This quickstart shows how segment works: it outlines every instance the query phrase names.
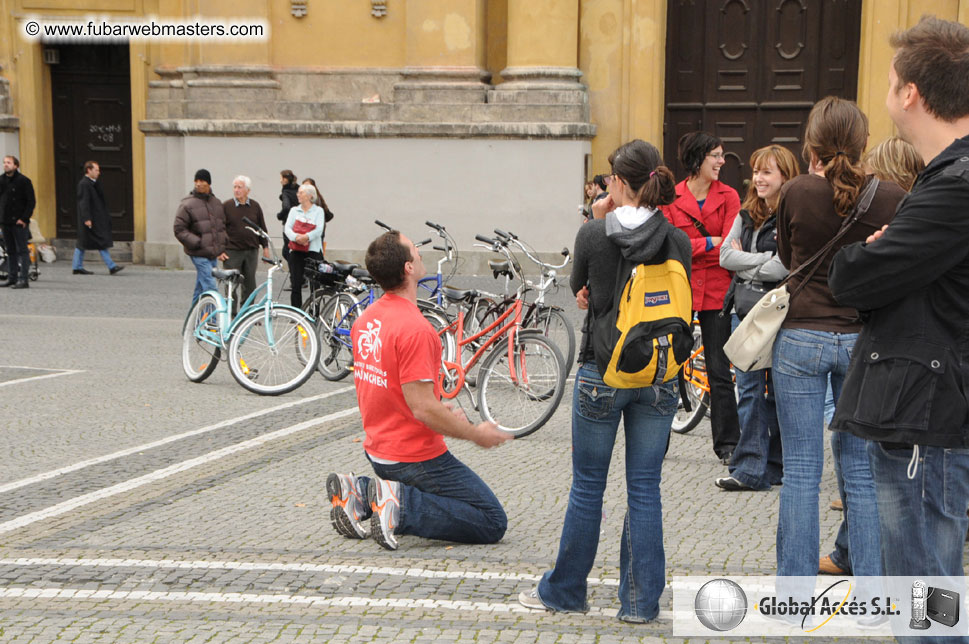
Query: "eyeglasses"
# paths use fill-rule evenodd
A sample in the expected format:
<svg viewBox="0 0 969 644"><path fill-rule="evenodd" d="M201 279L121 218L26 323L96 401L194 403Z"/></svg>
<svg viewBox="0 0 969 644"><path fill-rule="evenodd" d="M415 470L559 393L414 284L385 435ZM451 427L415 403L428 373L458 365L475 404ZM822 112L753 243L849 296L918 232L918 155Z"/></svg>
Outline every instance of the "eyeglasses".
<svg viewBox="0 0 969 644"><path fill-rule="evenodd" d="M604 182L608 185L614 181L614 180L618 180L621 181L621 179L617 174L613 173L613 174L605 176L604 178Z"/></svg>
<svg viewBox="0 0 969 644"><path fill-rule="evenodd" d="M725 158L725 155L721 152L722 153L711 154L713 153L706 155L713 158L717 160L721 160Z"/></svg>

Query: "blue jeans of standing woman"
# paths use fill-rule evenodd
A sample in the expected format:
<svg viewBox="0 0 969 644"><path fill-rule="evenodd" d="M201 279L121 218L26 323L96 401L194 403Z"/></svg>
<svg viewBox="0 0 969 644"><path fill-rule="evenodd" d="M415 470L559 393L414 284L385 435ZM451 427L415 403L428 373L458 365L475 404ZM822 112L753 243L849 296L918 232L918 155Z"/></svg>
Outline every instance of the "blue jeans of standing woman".
<svg viewBox="0 0 969 644"><path fill-rule="evenodd" d="M627 507L621 539L619 596L621 605L618 618L625 621L645 622L656 618L659 612L659 598L665 586L665 569L660 492L661 468L678 399L674 382L636 389L614 389L604 384L594 363L582 363L576 375L572 412L573 478L556 564L541 580L538 587L539 598L550 609L562 611L587 611L587 578L593 566L600 536L603 496L620 418L625 432Z"/></svg>
<svg viewBox="0 0 969 644"><path fill-rule="evenodd" d="M782 483L782 450L775 401L774 388L769 370L755 370L747 372L734 368L738 393L737 405L740 424L740 435L729 466L730 475L748 487L760 491L769 490L773 485ZM733 328L738 327L740 320L736 315L732 315Z"/></svg>
<svg viewBox="0 0 969 644"><path fill-rule="evenodd" d="M857 334L828 332L802 329L782 329L778 334L773 350L773 381L775 386L778 417L783 445L783 483L777 532L777 576L814 576L818 573L820 531L818 503L823 463L824 402L829 375L836 405L838 400ZM877 503L865 443L862 439L846 435L839 438L839 465L844 483L846 508L855 508L848 523L852 570L854 575L881 575Z"/></svg>

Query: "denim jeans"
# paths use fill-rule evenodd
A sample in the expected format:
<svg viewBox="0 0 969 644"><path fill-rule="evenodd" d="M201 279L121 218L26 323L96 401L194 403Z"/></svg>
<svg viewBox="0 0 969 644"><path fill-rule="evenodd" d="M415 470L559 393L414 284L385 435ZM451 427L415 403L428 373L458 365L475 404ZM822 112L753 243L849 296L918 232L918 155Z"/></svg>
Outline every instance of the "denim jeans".
<svg viewBox="0 0 969 644"><path fill-rule="evenodd" d="M73 270L78 270L83 269L84 250L75 247L73 256L72 265ZM103 249L98 251L102 260L103 260L109 270L113 269L116 265L110 256L108 251Z"/></svg>
<svg viewBox="0 0 969 644"><path fill-rule="evenodd" d="M215 279L212 275L212 270L217 267L217 260L193 256L189 256L197 271L197 276L193 296L193 305L203 292L210 290L217 290L217 285Z"/></svg>
<svg viewBox="0 0 969 644"><path fill-rule="evenodd" d="M730 364L722 348L731 334L731 320L719 310L697 312L704 348L705 361L710 390L710 412L714 451L719 459L729 455L734 451L740 436L740 428L736 396L730 370Z"/></svg>
<svg viewBox="0 0 969 644"><path fill-rule="evenodd" d="M773 347L773 382L775 386L778 417L783 445L783 464L784 472L777 532L777 563L779 576L813 576L817 574L819 557L819 516L818 505L823 462L824 402L829 374L834 398L837 404L857 333L843 334L802 329L781 329ZM881 574L864 570L873 559L872 544L878 544L877 509L870 468L860 443L846 442L842 439L839 459L846 493L845 505L859 509L849 524L849 537L867 552L853 552L860 549L852 546L852 563L861 562L862 569L853 569L855 575Z"/></svg>
<svg viewBox="0 0 969 644"><path fill-rule="evenodd" d="M654 619L659 613L659 599L665 585L665 563L660 492L661 468L678 399L675 382L635 389L614 389L604 384L594 363L582 363L577 371L572 408L572 453L573 479L556 562L553 569L545 573L538 586L539 597L548 608L561 611L587 611L587 578L593 566L600 536L603 496L619 423L622 417L625 436L627 507L621 539L619 596L621 605L618 617L624 621L643 622Z"/></svg>
<svg viewBox="0 0 969 644"><path fill-rule="evenodd" d="M774 484L781 483L783 469L781 442L775 402L774 389L769 369L745 372L735 368L738 397L737 405L740 424L740 438L733 453L729 468L730 474L740 482L756 490L767 490ZM739 325L739 318L732 314L733 329Z"/></svg>
<svg viewBox="0 0 969 644"><path fill-rule="evenodd" d="M839 534L845 533L842 543L843 550L839 550L836 540L836 552L831 556L836 565L856 576L878 576L882 575L881 556L881 539L877 528L879 517L877 506L875 485L871 472L867 450L868 441L845 432L832 432L831 439L832 454L834 459L839 493L843 506L843 516ZM870 526L877 526L873 531Z"/></svg>
<svg viewBox="0 0 969 644"><path fill-rule="evenodd" d="M907 477L913 449L886 449L878 443L869 440L867 447L877 494L883 556L882 563L885 575L918 577L927 576L952 577L954 582L946 588L957 591L964 598L963 550L969 522L966 511L969 504L969 449L953 449L919 446L919 458L914 478ZM938 639L927 637L899 637L899 642L969 642L967 637ZM933 623L931 632L939 633Z"/></svg>
<svg viewBox="0 0 969 644"><path fill-rule="evenodd" d="M406 463L384 464L370 461L374 471L380 478L401 483L399 523L394 533L463 543L488 544L499 542L507 529L507 518L499 500L481 478L448 451L438 457L425 461ZM358 490L365 493L369 482L368 477L358 477ZM370 509L368 505L365 518L370 517Z"/></svg>

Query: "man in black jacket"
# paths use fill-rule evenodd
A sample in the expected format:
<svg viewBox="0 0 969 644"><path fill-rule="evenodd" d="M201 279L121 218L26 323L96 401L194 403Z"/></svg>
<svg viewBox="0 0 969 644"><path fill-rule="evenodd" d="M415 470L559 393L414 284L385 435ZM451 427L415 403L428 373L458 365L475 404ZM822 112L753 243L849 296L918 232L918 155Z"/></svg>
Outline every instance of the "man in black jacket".
<svg viewBox="0 0 969 644"><path fill-rule="evenodd" d="M34 191L31 180L19 172L19 161L16 157L8 155L3 158L3 174L0 178L0 218L8 260L8 281L0 283L0 287L28 288L28 273L30 263L28 245L30 236L29 221L36 204Z"/></svg>
<svg viewBox="0 0 969 644"><path fill-rule="evenodd" d="M963 576L962 559L969 501L969 272L969 82L969 27L935 18L924 18L918 25L891 38L896 52L889 75L890 87L885 104L902 138L913 144L927 164L910 193L900 203L893 222L861 243L846 246L835 257L828 275L832 293L841 304L857 308L865 317L865 325L858 338L831 428L869 439L870 463L878 497L884 576Z"/></svg>
<svg viewBox="0 0 969 644"><path fill-rule="evenodd" d="M112 259L107 249L113 246L110 215L101 185L98 180L100 173L99 163L88 160L84 165L85 175L78 184L77 195L78 234L72 262L73 274L90 275L92 272L83 268L84 250L97 250L112 276L125 268L117 265Z"/></svg>

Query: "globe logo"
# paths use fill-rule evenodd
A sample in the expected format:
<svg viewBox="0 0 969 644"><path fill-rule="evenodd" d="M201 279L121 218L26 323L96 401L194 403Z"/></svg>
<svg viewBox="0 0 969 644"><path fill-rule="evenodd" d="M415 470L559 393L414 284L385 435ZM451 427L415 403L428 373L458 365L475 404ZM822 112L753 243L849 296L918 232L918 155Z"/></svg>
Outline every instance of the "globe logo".
<svg viewBox="0 0 969 644"><path fill-rule="evenodd" d="M747 610L747 598L741 587L735 582L725 579L715 579L704 584L697 593L694 606L696 615L702 624L711 630L720 631L727 631L737 627L744 620Z"/></svg>

